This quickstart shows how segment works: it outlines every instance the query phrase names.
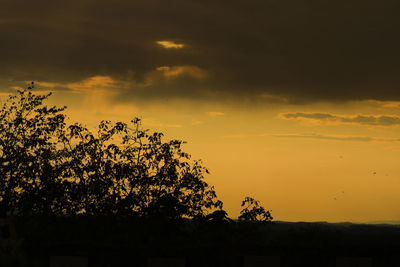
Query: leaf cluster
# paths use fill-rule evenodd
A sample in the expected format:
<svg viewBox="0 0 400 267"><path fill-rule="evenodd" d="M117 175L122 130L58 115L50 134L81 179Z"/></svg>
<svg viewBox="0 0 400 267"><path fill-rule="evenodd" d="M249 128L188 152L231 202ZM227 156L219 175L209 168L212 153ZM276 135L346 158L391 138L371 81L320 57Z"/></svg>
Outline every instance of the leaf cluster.
<svg viewBox="0 0 400 267"><path fill-rule="evenodd" d="M22 216L41 215L49 216L102 215L153 217L172 219L203 217L213 210L222 208L222 202L218 200L214 188L205 182L204 176L209 173L200 161L192 161L189 154L182 151L183 141L177 140L163 141L163 133L153 132L142 128L141 120L137 117L128 123L120 122L101 121L95 133L79 123L67 125L66 116L63 112L67 108L48 107L42 103L51 95L37 95L32 92L33 84L28 89L20 90L6 101L0 111L0 210L3 216L10 214Z"/></svg>
<svg viewBox="0 0 400 267"><path fill-rule="evenodd" d="M240 216L238 217L239 221L244 222L267 222L272 221L273 217L271 215L270 211L265 209L264 207L260 205L259 201L258 201L251 197L245 197L241 205L243 208L240 213Z"/></svg>

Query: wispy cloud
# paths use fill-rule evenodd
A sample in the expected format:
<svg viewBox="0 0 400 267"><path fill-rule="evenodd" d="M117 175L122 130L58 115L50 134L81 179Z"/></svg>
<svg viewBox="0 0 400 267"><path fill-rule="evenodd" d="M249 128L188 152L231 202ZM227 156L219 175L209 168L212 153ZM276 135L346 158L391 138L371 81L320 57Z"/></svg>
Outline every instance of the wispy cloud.
<svg viewBox="0 0 400 267"><path fill-rule="evenodd" d="M114 79L109 76L103 76L97 75L99 76L93 76L78 82L69 83L65 83L43 82L39 81L35 82L37 86L53 89L55 88L60 89L64 89L68 90L73 93L86 93L84 94L100 93L112 95L117 93L117 90L120 90L129 86L129 84L119 80Z"/></svg>
<svg viewBox="0 0 400 267"><path fill-rule="evenodd" d="M256 135L240 134L234 134L230 135L225 135L221 137L224 138L236 138L240 139L247 138L256 137L260 137L260 135Z"/></svg>
<svg viewBox="0 0 400 267"><path fill-rule="evenodd" d="M226 113L215 111L210 111L205 113L207 114L207 115L211 117L218 117L226 115L224 114Z"/></svg>
<svg viewBox="0 0 400 267"><path fill-rule="evenodd" d="M196 66L163 66L156 68L156 71L161 72L164 76L165 78L170 79L185 75L200 80L205 79L207 76L207 72L204 70Z"/></svg>
<svg viewBox="0 0 400 267"><path fill-rule="evenodd" d="M70 116L75 119L80 119L84 118L89 121L96 121L101 116L111 119L117 119L128 116L127 114L131 114L132 118L138 111L138 107L132 103L116 102L115 99L121 92L121 91L131 87L131 84L127 81L116 79L109 76L102 76L98 75L77 82L69 83L42 82L40 81L35 82L38 88L44 88L48 91L55 92L62 92L63 97L67 100L75 102L75 108L69 109L67 111ZM40 93L45 92L41 89Z"/></svg>
<svg viewBox="0 0 400 267"><path fill-rule="evenodd" d="M268 137L284 138L303 139L315 139L331 141L353 141L370 142L374 141L387 142L399 142L400 138L382 138L367 136L363 136L341 135L331 135L312 133L297 133L293 134L238 134L226 135L222 138L237 138L241 139L245 138Z"/></svg>
<svg viewBox="0 0 400 267"><path fill-rule="evenodd" d="M184 47L184 44L180 43L176 43L172 41L169 41L166 40L162 41L157 41L156 43L164 48L169 49L179 49Z"/></svg>
<svg viewBox="0 0 400 267"><path fill-rule="evenodd" d="M200 120L192 119L191 124L191 125L195 126L203 124L204 122Z"/></svg>
<svg viewBox="0 0 400 267"><path fill-rule="evenodd" d="M258 94L258 97L269 102L284 103L288 103L289 101L288 99L282 96L274 94L266 93L260 93L262 94Z"/></svg>
<svg viewBox="0 0 400 267"><path fill-rule="evenodd" d="M352 101L356 104L367 104L373 107L384 108L390 108L399 109L400 107L400 101L382 101L370 99L369 100L357 101Z"/></svg>
<svg viewBox="0 0 400 267"><path fill-rule="evenodd" d="M381 126L396 126L400 125L400 117L393 115L363 115L361 114L353 116L344 116L326 113L312 113L298 112L294 113L283 113L279 116L284 119L307 120L317 121L326 123L347 124L370 125Z"/></svg>
<svg viewBox="0 0 400 267"><path fill-rule="evenodd" d="M337 135L333 135L313 134L275 134L274 137L285 138L292 138L313 139L329 140L342 141L362 141L366 142L375 141L399 141L399 139L393 140L384 140L366 136L353 136Z"/></svg>

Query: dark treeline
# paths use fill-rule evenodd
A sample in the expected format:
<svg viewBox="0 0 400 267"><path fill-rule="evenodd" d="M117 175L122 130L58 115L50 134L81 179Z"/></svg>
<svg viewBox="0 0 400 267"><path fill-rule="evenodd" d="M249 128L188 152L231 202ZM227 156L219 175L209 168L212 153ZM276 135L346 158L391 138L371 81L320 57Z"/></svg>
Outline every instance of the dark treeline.
<svg viewBox="0 0 400 267"><path fill-rule="evenodd" d="M76 217L26 218L14 219L14 223L26 240L36 245L51 246L59 244L65 244L100 247L108 246L118 248L125 247L141 247L173 249L195 246L200 247L233 247L245 249L269 248L284 249L323 249L327 250L344 249L361 250L394 249L400 252L400 246L398 241L400 237L400 225L377 225L342 223L270 222L272 223L231 221L206 221L185 219L177 221L154 220L150 218L114 217L84 216L74 216Z"/></svg>
<svg viewBox="0 0 400 267"><path fill-rule="evenodd" d="M77 216L65 218L58 217L21 220L16 220L15 223L25 237L25 259L46 263L46 257L53 255L80 255L88 258L91 266L148 266L146 260L153 257L178 258L185 259L187 267L221 266L242 267L245 256L280 256L282 267L303 266L313 267L334 266L336 257L365 257L373 259L374 266L397 266L395 262L391 263L390 259L400 254L399 240L400 236L400 226L314 223L291 223L277 222L265 223L257 222L182 220L177 221L113 217Z"/></svg>

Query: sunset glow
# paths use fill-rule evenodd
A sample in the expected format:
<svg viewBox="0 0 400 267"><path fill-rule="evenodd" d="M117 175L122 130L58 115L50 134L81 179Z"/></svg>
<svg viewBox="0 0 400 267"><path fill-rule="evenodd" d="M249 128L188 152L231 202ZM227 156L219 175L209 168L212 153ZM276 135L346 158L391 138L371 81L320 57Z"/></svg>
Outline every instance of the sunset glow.
<svg viewBox="0 0 400 267"><path fill-rule="evenodd" d="M140 116L146 129L165 133L165 139L178 139L188 141L182 148L196 159L201 159L210 172L206 179L215 189L229 215L238 218L242 198L251 195L272 211L273 217L281 221L378 222L400 221L400 153L400 76L398 72L400 38L398 32L400 17L394 11L395 1L358 1L353 6L344 1L321 1L254 1L245 8L237 1L227 4L216 1L195 2L169 1L119 1L110 5L104 0L89 0L19 5L17 1L6 1L8 8L1 8L0 36L0 102L7 95L35 80L35 92L53 92L48 105L67 106L68 121L82 123L93 129L102 120L127 121Z"/></svg>

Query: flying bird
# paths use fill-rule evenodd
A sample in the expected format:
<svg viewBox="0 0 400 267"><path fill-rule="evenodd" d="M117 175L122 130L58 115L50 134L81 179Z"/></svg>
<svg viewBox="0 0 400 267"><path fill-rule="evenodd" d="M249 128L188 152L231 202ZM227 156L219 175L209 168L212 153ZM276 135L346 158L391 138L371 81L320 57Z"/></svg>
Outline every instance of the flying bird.
<svg viewBox="0 0 400 267"><path fill-rule="evenodd" d="M342 196L339 196L345 193L343 190L340 192L338 192L333 195L335 197L332 199L336 200L340 197Z"/></svg>

